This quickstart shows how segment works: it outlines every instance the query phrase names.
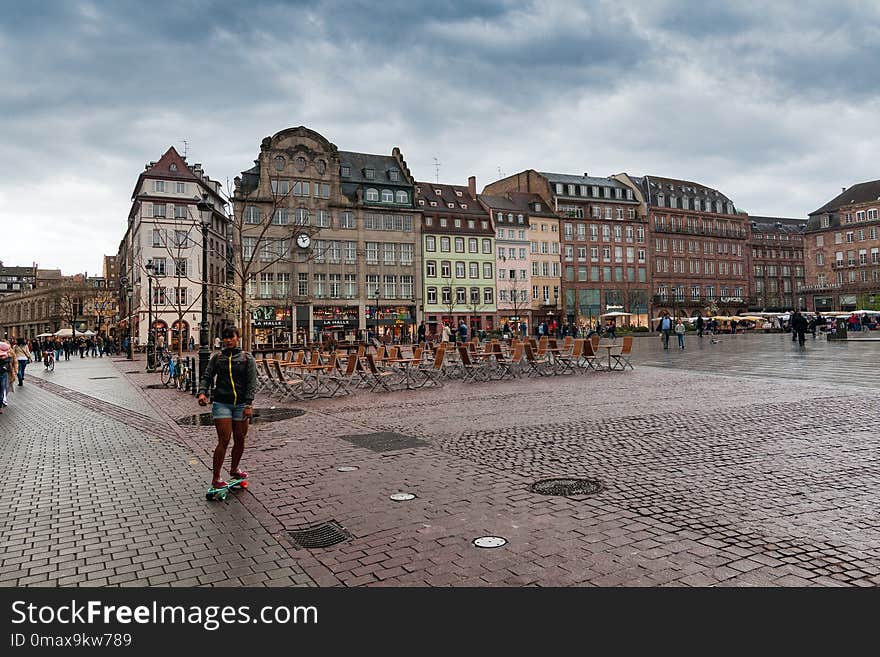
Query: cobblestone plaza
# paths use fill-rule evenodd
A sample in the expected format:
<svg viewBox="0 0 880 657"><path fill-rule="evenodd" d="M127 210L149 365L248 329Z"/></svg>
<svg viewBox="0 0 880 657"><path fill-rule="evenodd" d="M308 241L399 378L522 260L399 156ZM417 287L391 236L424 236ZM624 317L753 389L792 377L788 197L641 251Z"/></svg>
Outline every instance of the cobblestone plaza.
<svg viewBox="0 0 880 657"><path fill-rule="evenodd" d="M0 584L24 586L262 585L269 586L873 586L880 583L880 539L877 488L880 471L876 364L880 343L809 341L802 351L786 335L688 336L685 349L662 350L658 337L637 338L632 370L470 384L453 381L438 389L380 393L284 404L306 412L295 418L252 426L244 462L252 477L251 486L220 503L205 500L215 436L212 426L181 426L175 420L201 412L193 397L177 391L147 388L159 378L142 372L144 363L109 358L62 361L51 374L35 363L0 419L0 435L7 458L7 491L0 502L3 542L0 551ZM333 520L352 537L328 548L300 549L289 533ZM532 483L552 477L597 479L603 489L591 495L560 497L531 492ZM481 536L502 536L508 543L496 549L478 549L472 541ZM390 432L406 437L397 445L357 437ZM416 495L409 502L389 499L399 491ZM257 409L283 405L258 396Z"/></svg>

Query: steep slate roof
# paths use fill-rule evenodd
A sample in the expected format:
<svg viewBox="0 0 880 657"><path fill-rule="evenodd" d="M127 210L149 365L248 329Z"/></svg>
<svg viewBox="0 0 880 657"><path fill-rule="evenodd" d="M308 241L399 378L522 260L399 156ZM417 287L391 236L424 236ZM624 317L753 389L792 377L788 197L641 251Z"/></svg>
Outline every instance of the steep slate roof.
<svg viewBox="0 0 880 657"><path fill-rule="evenodd" d="M338 151L341 166L349 166L351 175L344 177L340 175L341 190L353 203L357 201L357 191L363 186L396 190L401 189L407 190L412 198L414 182L408 177L408 173L392 155L371 154L345 151ZM392 181L389 176L390 169L398 169L398 181ZM372 167L374 171L374 179L365 178L364 170ZM363 203L369 204L364 198Z"/></svg>
<svg viewBox="0 0 880 657"><path fill-rule="evenodd" d="M481 219L489 219L488 214L479 203L477 198L471 197L469 187L438 183L422 182L416 182L416 195L418 200L424 200L426 204L417 206L427 213L443 213L461 215L472 215ZM432 201L437 201L437 206L430 206ZM454 208L448 208L448 203L454 203ZM462 208L462 204L468 205L466 209ZM461 192L460 197L455 191ZM440 195L435 194L439 191Z"/></svg>
<svg viewBox="0 0 880 657"><path fill-rule="evenodd" d="M35 276L35 267L17 266L0 266L0 275L11 276L28 276L32 277Z"/></svg>
<svg viewBox="0 0 880 657"><path fill-rule="evenodd" d="M483 194L478 194L478 198L486 205L494 210L500 210L522 212L523 210L513 201L504 196L499 196Z"/></svg>
<svg viewBox="0 0 880 657"><path fill-rule="evenodd" d="M864 203L880 200L880 180L874 180L853 185L829 201L820 208L809 213L810 216L832 212L841 208L845 205L853 203Z"/></svg>
<svg viewBox="0 0 880 657"><path fill-rule="evenodd" d="M806 229L807 219L757 216L750 215L749 217L754 231L766 232L801 233Z"/></svg>
<svg viewBox="0 0 880 657"><path fill-rule="evenodd" d="M546 178L550 183L556 183L613 187L619 187L625 189L626 185L615 179L602 177L597 177L545 172L537 172L542 176Z"/></svg>
<svg viewBox="0 0 880 657"><path fill-rule="evenodd" d="M225 205L225 200L207 183L211 179L203 173L203 177L198 176L172 145L158 161L149 163L137 178L131 197L134 202L129 217L133 213L136 206L136 197L144 179L165 179L195 182L202 191L206 191L219 201L221 205ZM172 171L172 164L176 166L176 171Z"/></svg>
<svg viewBox="0 0 880 657"><path fill-rule="evenodd" d="M695 182L656 176L647 175L639 179L631 175L631 179L640 181L643 189L648 196L646 200L651 205L656 205L656 197L657 193L663 193L665 197L672 195L679 197L684 196L704 200L729 202L734 205L733 201L717 190Z"/></svg>
<svg viewBox="0 0 880 657"><path fill-rule="evenodd" d="M508 195L510 199L531 216L537 216L555 219L559 217L541 196L535 193L523 192L510 192ZM540 203L541 207L539 212L529 208L536 203Z"/></svg>

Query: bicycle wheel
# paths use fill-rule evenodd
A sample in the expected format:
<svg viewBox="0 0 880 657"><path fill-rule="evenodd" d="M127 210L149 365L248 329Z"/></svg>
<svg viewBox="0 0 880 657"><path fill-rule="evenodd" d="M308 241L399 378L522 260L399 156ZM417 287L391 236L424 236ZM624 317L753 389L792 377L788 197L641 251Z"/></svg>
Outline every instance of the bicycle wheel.
<svg viewBox="0 0 880 657"><path fill-rule="evenodd" d="M55 365L55 360L53 357L50 361L49 367L49 371L54 371Z"/></svg>
<svg viewBox="0 0 880 657"><path fill-rule="evenodd" d="M164 363L162 367L160 375L160 379L163 385L167 387L169 383L173 376L173 370L169 363Z"/></svg>
<svg viewBox="0 0 880 657"><path fill-rule="evenodd" d="M182 366L178 372L176 384L178 389L181 390L185 389L185 387L187 376L187 370L185 366Z"/></svg>

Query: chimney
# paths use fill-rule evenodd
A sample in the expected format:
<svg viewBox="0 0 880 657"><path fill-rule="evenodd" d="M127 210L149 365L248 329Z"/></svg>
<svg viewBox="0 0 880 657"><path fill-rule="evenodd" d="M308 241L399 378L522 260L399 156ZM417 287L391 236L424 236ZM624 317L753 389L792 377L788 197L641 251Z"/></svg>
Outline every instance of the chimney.
<svg viewBox="0 0 880 657"><path fill-rule="evenodd" d="M582 176L586 178L590 176L589 175L587 172L584 172Z"/></svg>
<svg viewBox="0 0 880 657"><path fill-rule="evenodd" d="M468 179L468 185L469 193L472 199L476 199L476 180L475 176L470 176Z"/></svg>
<svg viewBox="0 0 880 657"><path fill-rule="evenodd" d="M844 187L842 187L842 192L843 194L846 190L846 188Z"/></svg>

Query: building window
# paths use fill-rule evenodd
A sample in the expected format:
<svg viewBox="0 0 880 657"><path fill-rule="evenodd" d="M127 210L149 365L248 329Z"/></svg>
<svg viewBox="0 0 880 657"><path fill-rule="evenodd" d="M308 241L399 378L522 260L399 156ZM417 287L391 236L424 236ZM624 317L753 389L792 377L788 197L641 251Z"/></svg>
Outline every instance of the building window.
<svg viewBox="0 0 880 657"><path fill-rule="evenodd" d="M398 190L396 193L396 202L399 204L408 204L409 200L408 193L402 190Z"/></svg>
<svg viewBox="0 0 880 657"><path fill-rule="evenodd" d="M487 254L492 254L492 247L491 240L487 238L482 240L482 253Z"/></svg>
<svg viewBox="0 0 880 657"><path fill-rule="evenodd" d="M425 251L436 252L436 238L433 236L425 236Z"/></svg>
<svg viewBox="0 0 880 657"><path fill-rule="evenodd" d="M392 203L394 200L394 196L392 191L387 189L382 189L381 196L382 202L387 203Z"/></svg>
<svg viewBox="0 0 880 657"><path fill-rule="evenodd" d="M455 237L455 253L465 253L464 242L464 237Z"/></svg>
<svg viewBox="0 0 880 657"><path fill-rule="evenodd" d="M493 267L492 263L483 263L483 278L489 279L493 279Z"/></svg>
<svg viewBox="0 0 880 657"><path fill-rule="evenodd" d="M493 288L486 287L483 291L484 293L484 304L488 305L492 305L494 302L494 295Z"/></svg>
<svg viewBox="0 0 880 657"><path fill-rule="evenodd" d="M340 173L341 177L350 177L351 173L351 171L350 166L344 165L340 167L342 168Z"/></svg>
<svg viewBox="0 0 880 657"><path fill-rule="evenodd" d="M373 188L366 188L366 201L379 201L379 193L377 189Z"/></svg>
<svg viewBox="0 0 880 657"><path fill-rule="evenodd" d="M437 287L428 287L427 290L427 300L426 298L427 303L433 305L437 304Z"/></svg>
<svg viewBox="0 0 880 657"><path fill-rule="evenodd" d="M450 238L446 236L441 236L440 241L440 248L441 252L450 252L450 248L451 244Z"/></svg>
<svg viewBox="0 0 880 657"><path fill-rule="evenodd" d="M461 261L455 261L455 276L458 280L466 277L466 272L465 263Z"/></svg>

